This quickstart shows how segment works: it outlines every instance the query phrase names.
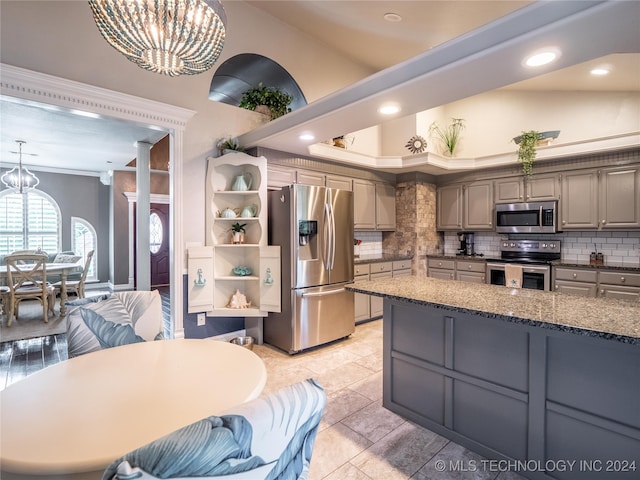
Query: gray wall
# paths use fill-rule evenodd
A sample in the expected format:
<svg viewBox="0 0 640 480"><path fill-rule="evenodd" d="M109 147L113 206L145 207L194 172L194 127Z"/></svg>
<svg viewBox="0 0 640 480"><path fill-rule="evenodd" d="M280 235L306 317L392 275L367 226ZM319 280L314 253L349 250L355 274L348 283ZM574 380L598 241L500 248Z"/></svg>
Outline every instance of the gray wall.
<svg viewBox="0 0 640 480"><path fill-rule="evenodd" d="M103 185L97 177L50 173L34 171L40 182L37 188L52 197L57 203L60 209L62 226L61 250L71 250L71 217L79 217L91 223L96 230L98 246L97 265L99 282L105 282L109 281L109 254L111 247L109 240L109 193L110 187Z"/></svg>

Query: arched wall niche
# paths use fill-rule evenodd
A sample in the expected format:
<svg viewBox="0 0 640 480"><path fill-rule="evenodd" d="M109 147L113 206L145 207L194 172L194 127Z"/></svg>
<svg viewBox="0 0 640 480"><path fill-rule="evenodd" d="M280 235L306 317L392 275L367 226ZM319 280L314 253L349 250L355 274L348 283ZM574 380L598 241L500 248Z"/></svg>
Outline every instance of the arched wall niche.
<svg viewBox="0 0 640 480"><path fill-rule="evenodd" d="M290 107L292 111L307 105L305 96L297 83L285 68L269 58L258 54L244 53L230 58L220 65L213 76L210 88L209 99L215 101L237 106L239 105L243 94L246 90L261 83L266 86L277 87L294 97Z"/></svg>

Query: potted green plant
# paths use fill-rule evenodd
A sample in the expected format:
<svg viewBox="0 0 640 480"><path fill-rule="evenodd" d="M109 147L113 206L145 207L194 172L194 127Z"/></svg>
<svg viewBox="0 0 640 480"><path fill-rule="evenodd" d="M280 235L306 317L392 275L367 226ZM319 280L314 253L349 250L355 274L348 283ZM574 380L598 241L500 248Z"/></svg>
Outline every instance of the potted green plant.
<svg viewBox="0 0 640 480"><path fill-rule="evenodd" d="M276 87L270 87L264 86L261 81L256 87L253 87L243 93L239 107L264 113L268 110L271 121L292 111L289 107L294 98L286 92Z"/></svg>
<svg viewBox="0 0 640 480"><path fill-rule="evenodd" d="M531 175L533 172L533 165L537 154L536 149L538 142L540 139L540 133L534 130L523 131L520 136L513 138L514 142L518 144L518 159L522 164L522 170L525 175Z"/></svg>
<svg viewBox="0 0 640 480"><path fill-rule="evenodd" d="M465 127L463 118L451 118L452 122L447 127L441 128L439 124L435 121L430 125L429 130L430 136L436 138L443 146L446 154L452 157L459 142L460 136Z"/></svg>
<svg viewBox="0 0 640 480"><path fill-rule="evenodd" d="M232 244L240 244L244 243L244 239L245 229L246 224L241 224L237 222L231 225L232 237Z"/></svg>
<svg viewBox="0 0 640 480"><path fill-rule="evenodd" d="M216 145L220 153L220 154L224 154L234 152L234 151L239 152L243 152L244 148L240 147L239 143L237 138L231 137L226 137L218 141Z"/></svg>

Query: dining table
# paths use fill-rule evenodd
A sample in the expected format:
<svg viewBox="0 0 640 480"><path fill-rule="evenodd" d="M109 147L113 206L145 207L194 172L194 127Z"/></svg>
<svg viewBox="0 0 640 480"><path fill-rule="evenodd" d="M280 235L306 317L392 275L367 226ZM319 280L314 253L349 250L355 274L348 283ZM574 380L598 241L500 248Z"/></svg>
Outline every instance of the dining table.
<svg viewBox="0 0 640 480"><path fill-rule="evenodd" d="M83 267L80 263L45 263L47 275L55 275L60 277L60 316L64 316L66 313L66 302L68 297L67 294L66 284L68 275L77 271L81 271ZM0 265L0 279L5 279L7 276L7 265ZM26 264L25 268L30 268L32 267Z"/></svg>
<svg viewBox="0 0 640 480"><path fill-rule="evenodd" d="M26 479L100 479L105 467L124 454L198 420L218 414L244 402L257 398L265 386L267 374L263 361L252 350L227 342L209 339L173 339L137 343L105 349L63 361L32 374L0 391L0 476L3 480Z"/></svg>

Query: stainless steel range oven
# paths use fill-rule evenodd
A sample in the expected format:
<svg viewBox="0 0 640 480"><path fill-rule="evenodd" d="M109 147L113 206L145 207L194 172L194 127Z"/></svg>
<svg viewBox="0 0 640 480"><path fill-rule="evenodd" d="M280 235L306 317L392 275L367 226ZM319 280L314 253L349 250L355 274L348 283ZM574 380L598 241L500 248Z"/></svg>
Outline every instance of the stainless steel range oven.
<svg viewBox="0 0 640 480"><path fill-rule="evenodd" d="M497 259L488 259L486 269L486 282L495 285L506 285L505 268L506 263L522 266L522 287L525 288L551 291L551 262L561 258L560 241L554 240L507 240L502 242L501 249L501 257Z"/></svg>

